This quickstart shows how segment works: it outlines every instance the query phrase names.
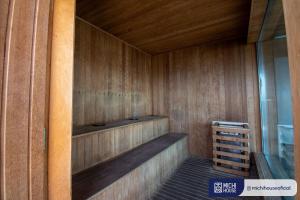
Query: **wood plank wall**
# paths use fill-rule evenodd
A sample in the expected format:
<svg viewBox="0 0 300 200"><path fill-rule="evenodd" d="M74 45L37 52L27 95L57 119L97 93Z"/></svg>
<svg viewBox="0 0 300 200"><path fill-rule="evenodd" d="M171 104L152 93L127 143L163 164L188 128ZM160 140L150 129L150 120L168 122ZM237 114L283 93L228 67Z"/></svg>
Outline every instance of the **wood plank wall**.
<svg viewBox="0 0 300 200"><path fill-rule="evenodd" d="M92 200L101 200L114 199L133 200L131 199L139 200L150 199L153 195L159 188L172 174L181 164L188 156L187 145L187 138L185 137L160 153L155 156L132 171L101 191L90 198Z"/></svg>
<svg viewBox="0 0 300 200"><path fill-rule="evenodd" d="M249 121L254 131L252 146L252 151L260 151L260 125L257 77L256 52L254 44L245 45L242 41L231 42L197 47L193 47L153 56L147 54L89 24L78 17L76 23L75 64L73 125L77 126L99 122L106 122L123 119L128 117L154 114L170 116L171 131L190 133L190 149L192 153L207 157L211 157L211 145L209 124L211 120Z"/></svg>
<svg viewBox="0 0 300 200"><path fill-rule="evenodd" d="M255 44L246 45L240 41L236 41L206 46L193 47L154 56L152 60L153 78L153 110L153 114L159 114L169 116L171 132L184 132L189 134L189 147L191 154L207 157L212 157L212 139L210 127L211 120L224 120L249 122L253 132L251 146L252 151L260 151L260 125L257 71Z"/></svg>
<svg viewBox="0 0 300 200"><path fill-rule="evenodd" d="M51 5L51 0L37 0L25 1L3 0L0 5L0 96L0 112L0 145L1 149L0 164L0 186L1 190L0 195L0 199L47 199L47 192L46 145L44 128L47 128L47 100L48 94L47 89L48 61L49 52L48 37L49 17Z"/></svg>
<svg viewBox="0 0 300 200"><path fill-rule="evenodd" d="M74 174L93 166L104 161L112 159L117 156L130 150L140 145L148 142L158 137L168 133L169 123L168 118L161 118L152 120L135 123L108 129L93 132L75 136L73 136L72 141L72 173Z"/></svg>
<svg viewBox="0 0 300 200"><path fill-rule="evenodd" d="M123 119L134 116L150 115L152 113L151 70L151 55L145 53L110 35L78 18L77 17L76 23L74 78L74 95L73 118L73 124L76 126L89 124L99 122L106 122Z"/></svg>

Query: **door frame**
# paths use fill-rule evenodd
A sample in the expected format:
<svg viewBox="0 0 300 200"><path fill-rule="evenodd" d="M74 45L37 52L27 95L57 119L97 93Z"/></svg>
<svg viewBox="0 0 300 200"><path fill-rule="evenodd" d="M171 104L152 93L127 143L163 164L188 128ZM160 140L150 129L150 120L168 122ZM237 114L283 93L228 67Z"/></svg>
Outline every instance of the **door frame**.
<svg viewBox="0 0 300 200"><path fill-rule="evenodd" d="M53 13L52 36L51 62L50 75L50 92L49 109L48 162L48 199L53 200L59 199L66 200L71 199L71 152L72 130L72 115L73 81L73 68L74 46L75 24L75 0L53 0Z"/></svg>
<svg viewBox="0 0 300 200"><path fill-rule="evenodd" d="M52 46L51 55L50 89L49 114L49 131L48 154L48 199L71 199L71 152L72 130L72 115L73 83L73 64L74 46L75 24L75 0L54 0L53 13ZM300 0L283 0L284 13L286 26L290 69L292 90L293 105L295 145L295 179L300 184L300 86L300 52L300 43L297 35L300 31L300 15L298 11L300 8ZM296 199L300 199L299 188L298 186L298 193Z"/></svg>
<svg viewBox="0 0 300 200"><path fill-rule="evenodd" d="M283 4L284 15L285 21L287 40L288 55L289 67L291 82L292 95L293 107L293 113L294 135L294 149L295 179L299 185L300 183L300 42L299 38L300 28L300 12L299 14L300 6L300 0L282 0ZM296 199L300 200L300 189L298 184Z"/></svg>

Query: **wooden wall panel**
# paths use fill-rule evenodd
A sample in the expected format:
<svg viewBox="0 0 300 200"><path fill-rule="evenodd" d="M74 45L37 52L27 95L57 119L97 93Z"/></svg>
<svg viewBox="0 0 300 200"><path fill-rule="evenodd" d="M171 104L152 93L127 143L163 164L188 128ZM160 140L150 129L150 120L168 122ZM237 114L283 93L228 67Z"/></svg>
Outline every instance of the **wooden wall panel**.
<svg viewBox="0 0 300 200"><path fill-rule="evenodd" d="M300 184L300 64L299 66L300 60L300 42L299 38L300 26L300 11L299 13L300 6L300 2L296 0L291 0L287 1L282 1L283 3L284 14L287 36L289 64L292 91L293 109L294 138L294 150L295 156L294 154L295 162L295 180ZM300 198L300 186L297 189L297 194L296 199L299 200Z"/></svg>
<svg viewBox="0 0 300 200"><path fill-rule="evenodd" d="M51 56L50 94L49 116L48 169L48 200L55 200L60 199L65 200L71 200L71 152L72 130L72 113L73 81L74 49L75 15L75 0L54 0L53 23L52 35Z"/></svg>
<svg viewBox="0 0 300 200"><path fill-rule="evenodd" d="M152 82L156 84L152 84L152 96L153 102L160 102L158 103L153 103L152 112L158 115L163 115L168 113L168 102L169 98L168 97L169 93L168 92L169 84L169 80L168 78L169 74L168 69L169 59L168 54L159 54L161 55L153 56L152 59Z"/></svg>
<svg viewBox="0 0 300 200"><path fill-rule="evenodd" d="M206 46L193 47L153 56L152 62L153 70L153 94L158 95L153 97L153 114L162 114L170 117L170 132L184 132L189 134L189 148L191 153L197 155L207 157L211 157L212 153L212 139L210 127L211 120L249 121L250 125L253 130L253 137L251 143L251 147L252 151L260 151L260 130L257 77L257 71L255 47L253 44L249 45L245 45L239 41Z"/></svg>
<svg viewBox="0 0 300 200"><path fill-rule="evenodd" d="M250 124L253 131L256 135L250 134L250 139L252 140L251 147L252 151L259 152L263 151L262 150L261 125L260 110L260 105L259 98L260 100L259 91L258 68L256 57L256 49L252 46L254 45L246 45L244 51L245 49L245 75L246 73L245 79L246 83L247 117L247 122Z"/></svg>
<svg viewBox="0 0 300 200"><path fill-rule="evenodd" d="M146 121L140 122L118 127L88 133L75 136L73 136L72 141L72 173L74 174L100 163L113 158L142 144L146 143L169 132L169 123L168 118L162 118Z"/></svg>
<svg viewBox="0 0 300 200"><path fill-rule="evenodd" d="M18 1L10 0L3 0L0 6L0 79L1 109L0 120L1 129L0 140L1 152L0 199L46 199L47 190L46 149L45 133L44 129L47 128L47 102L48 94L47 89L49 52L48 37L49 17L51 5L51 0Z"/></svg>
<svg viewBox="0 0 300 200"><path fill-rule="evenodd" d="M159 188L172 174L182 163L188 156L187 145L187 138L185 137L144 163L140 166L133 170L129 173L116 181L90 198L92 200L101 200L114 199L133 200L131 199L139 200L150 199L155 193Z"/></svg>
<svg viewBox="0 0 300 200"><path fill-rule="evenodd" d="M85 22L77 17L76 24L74 79L74 93L73 124L76 126L89 124L99 122L108 122L123 119L134 116L150 115L152 111L151 64L151 56L141 51L136 49L122 41Z"/></svg>

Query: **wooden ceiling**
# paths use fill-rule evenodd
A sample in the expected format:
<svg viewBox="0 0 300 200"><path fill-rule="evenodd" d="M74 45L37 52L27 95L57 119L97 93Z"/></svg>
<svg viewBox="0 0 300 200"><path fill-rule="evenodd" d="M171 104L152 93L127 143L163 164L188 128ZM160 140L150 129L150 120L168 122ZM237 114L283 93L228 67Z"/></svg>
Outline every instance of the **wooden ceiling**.
<svg viewBox="0 0 300 200"><path fill-rule="evenodd" d="M96 26L141 49L152 54L155 54L185 47L200 44L247 37L247 31L251 4L251 0L77 0L77 16Z"/></svg>
<svg viewBox="0 0 300 200"><path fill-rule="evenodd" d="M247 39L248 43L252 43L258 41L262 26L264 21L264 17L268 4L268 0L252 0L251 5L251 9L249 22L248 33L248 37Z"/></svg>

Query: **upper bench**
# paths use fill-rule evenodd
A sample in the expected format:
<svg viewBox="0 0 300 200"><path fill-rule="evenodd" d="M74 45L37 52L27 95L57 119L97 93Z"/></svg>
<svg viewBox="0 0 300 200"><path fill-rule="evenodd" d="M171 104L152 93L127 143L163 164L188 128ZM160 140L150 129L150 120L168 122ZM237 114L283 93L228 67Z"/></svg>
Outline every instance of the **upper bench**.
<svg viewBox="0 0 300 200"><path fill-rule="evenodd" d="M74 174L104 161L109 160L138 146L169 132L169 121L167 117L161 116L144 116L136 119L127 119L104 124L83 126L73 130L72 145L72 173Z"/></svg>

